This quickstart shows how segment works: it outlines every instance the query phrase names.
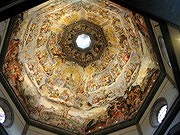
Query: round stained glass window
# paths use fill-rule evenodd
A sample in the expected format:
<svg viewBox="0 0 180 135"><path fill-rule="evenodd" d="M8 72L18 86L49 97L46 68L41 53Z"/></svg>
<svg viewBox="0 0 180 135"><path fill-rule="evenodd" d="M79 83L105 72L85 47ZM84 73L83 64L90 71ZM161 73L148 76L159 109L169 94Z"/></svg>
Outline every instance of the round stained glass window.
<svg viewBox="0 0 180 135"><path fill-rule="evenodd" d="M7 128L11 126L13 124L14 118L13 111L10 105L6 99L5 101L5 99L0 97L0 121L1 125Z"/></svg>
<svg viewBox="0 0 180 135"><path fill-rule="evenodd" d="M2 108L1 106L0 108L0 122L1 124L5 122L5 113L3 109Z"/></svg>
<svg viewBox="0 0 180 135"><path fill-rule="evenodd" d="M81 49L85 49L89 48L91 44L91 40L89 36L86 34L80 34L79 36L78 34L76 41L77 47Z"/></svg>
<svg viewBox="0 0 180 135"><path fill-rule="evenodd" d="M165 105L161 107L158 113L158 115L157 119L160 124L163 120L167 112L167 105Z"/></svg>
<svg viewBox="0 0 180 135"><path fill-rule="evenodd" d="M166 102L165 98L159 98L154 104L151 110L150 115L150 123L152 127L158 127L161 122L162 124L162 122L165 117L168 110L167 102Z"/></svg>

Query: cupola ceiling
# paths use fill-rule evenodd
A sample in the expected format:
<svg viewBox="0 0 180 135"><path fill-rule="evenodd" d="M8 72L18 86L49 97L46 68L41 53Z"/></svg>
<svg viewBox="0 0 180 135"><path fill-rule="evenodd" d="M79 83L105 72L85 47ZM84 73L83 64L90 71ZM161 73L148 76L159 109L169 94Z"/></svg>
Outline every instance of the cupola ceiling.
<svg viewBox="0 0 180 135"><path fill-rule="evenodd" d="M30 119L44 124L50 126L59 128L61 132L76 134L87 134L102 131L129 121L135 118L138 112L141 108L158 79L161 71L156 54L153 49L151 39L145 22L142 16L127 9L121 6L106 0L50 0L17 16L12 32L8 41L8 48L4 59L3 72L11 87Z"/></svg>

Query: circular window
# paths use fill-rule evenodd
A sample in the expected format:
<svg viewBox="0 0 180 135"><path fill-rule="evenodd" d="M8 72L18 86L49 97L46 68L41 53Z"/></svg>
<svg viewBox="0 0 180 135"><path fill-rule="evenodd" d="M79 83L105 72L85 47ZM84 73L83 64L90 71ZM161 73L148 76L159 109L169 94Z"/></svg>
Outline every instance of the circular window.
<svg viewBox="0 0 180 135"><path fill-rule="evenodd" d="M159 98L154 104L151 110L150 115L150 124L154 127L155 127L159 126L160 122L161 124L163 120L164 119L166 114L168 110L167 102L166 102L165 98Z"/></svg>
<svg viewBox="0 0 180 135"><path fill-rule="evenodd" d="M161 123L165 116L167 112L167 105L165 105L161 107L158 113L158 115L157 119L159 123Z"/></svg>
<svg viewBox="0 0 180 135"><path fill-rule="evenodd" d="M14 118L13 113L13 111L10 105L6 99L5 101L5 99L0 97L0 121L1 125L2 125L7 128L11 126L13 122Z"/></svg>
<svg viewBox="0 0 180 135"><path fill-rule="evenodd" d="M5 113L2 107L0 107L0 122L1 124L5 122Z"/></svg>
<svg viewBox="0 0 180 135"><path fill-rule="evenodd" d="M91 44L91 40L89 36L86 34L81 34L77 36L76 43L77 47L81 49L85 49L89 48Z"/></svg>

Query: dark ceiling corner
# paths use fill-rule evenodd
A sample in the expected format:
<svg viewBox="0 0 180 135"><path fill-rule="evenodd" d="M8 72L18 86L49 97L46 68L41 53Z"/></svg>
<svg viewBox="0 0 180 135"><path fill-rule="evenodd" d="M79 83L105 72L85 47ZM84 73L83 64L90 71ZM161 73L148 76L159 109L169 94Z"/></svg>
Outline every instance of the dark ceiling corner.
<svg viewBox="0 0 180 135"><path fill-rule="evenodd" d="M0 3L0 21L2 21L18 14L37 5L42 3L48 0L1 0Z"/></svg>
<svg viewBox="0 0 180 135"><path fill-rule="evenodd" d="M142 15L142 13L146 16L153 18L151 19L159 20L159 19L174 26L179 28L180 26L180 1L178 0L170 0L172 1L166 0L110 0L118 4L122 4L127 7L130 8L134 9L136 12L140 12Z"/></svg>
<svg viewBox="0 0 180 135"><path fill-rule="evenodd" d="M177 27L180 27L180 1L178 0L170 0L172 1L166 0L150 0L152 1L146 0L110 0L118 4L122 4L122 5L133 9L146 15L147 16L151 16L151 18L156 19L160 19L164 21ZM4 20L15 15L35 6L44 2L48 0L1 0L0 3L0 21Z"/></svg>

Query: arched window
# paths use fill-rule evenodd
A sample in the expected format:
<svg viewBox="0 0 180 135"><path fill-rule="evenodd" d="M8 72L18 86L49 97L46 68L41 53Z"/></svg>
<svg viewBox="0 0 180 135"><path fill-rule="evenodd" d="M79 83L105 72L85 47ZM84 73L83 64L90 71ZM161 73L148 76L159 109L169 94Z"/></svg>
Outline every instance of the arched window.
<svg viewBox="0 0 180 135"><path fill-rule="evenodd" d="M158 127L159 125L163 120L168 110L167 100L166 102L165 98L159 98L154 104L151 110L150 115L150 123L152 127Z"/></svg>
<svg viewBox="0 0 180 135"><path fill-rule="evenodd" d="M1 97L0 98L0 121L1 125L2 125L7 128L11 126L13 124L14 118L13 112L12 108L8 102L8 101Z"/></svg>

